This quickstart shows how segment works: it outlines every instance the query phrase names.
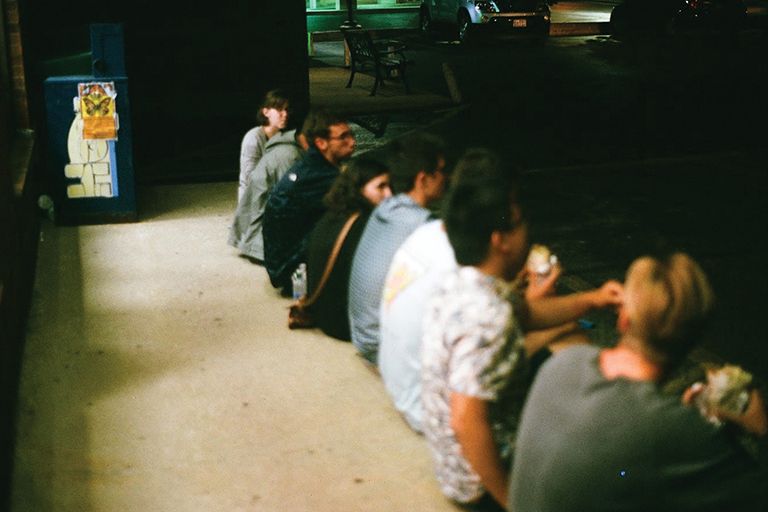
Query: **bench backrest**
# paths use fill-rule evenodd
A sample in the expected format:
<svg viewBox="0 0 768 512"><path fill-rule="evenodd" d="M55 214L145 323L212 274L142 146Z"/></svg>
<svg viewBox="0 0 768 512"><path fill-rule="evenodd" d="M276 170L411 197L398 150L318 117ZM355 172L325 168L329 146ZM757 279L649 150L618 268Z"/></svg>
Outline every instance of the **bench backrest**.
<svg viewBox="0 0 768 512"><path fill-rule="evenodd" d="M376 62L378 61L378 55L369 31L362 29L343 30L344 37L350 52L352 60L366 60Z"/></svg>

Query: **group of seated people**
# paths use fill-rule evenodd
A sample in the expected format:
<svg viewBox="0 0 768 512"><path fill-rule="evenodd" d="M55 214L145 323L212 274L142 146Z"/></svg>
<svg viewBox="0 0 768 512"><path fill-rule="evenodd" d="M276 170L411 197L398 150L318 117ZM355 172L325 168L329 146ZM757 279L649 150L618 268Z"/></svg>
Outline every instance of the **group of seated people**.
<svg viewBox="0 0 768 512"><path fill-rule="evenodd" d="M379 373L395 407L413 430L423 434L432 452L437 480L446 497L467 510L561 511L606 510L764 510L766 503L759 460L736 440L741 435L762 441L768 429L768 418L762 396L755 386L739 389L743 399L735 410L714 403L702 414L704 384L673 395L661 389L702 336L703 326L713 307L713 292L700 266L684 252L642 257L631 264L624 284L610 280L597 289L568 295L554 293L561 268L556 264L547 275L537 275L525 265L528 255L527 223L519 195L519 173L487 149L469 149L449 170L442 140L419 132L396 140L382 150L351 158L356 142L346 121L322 109L310 112L301 130L307 149L292 141L293 161L268 175L266 161L279 138L298 140L295 134L277 130L267 139L261 160L247 173L229 243L266 268L272 285L288 295L294 270L306 263L313 318L326 335L352 342L364 363ZM593 309L615 309L619 339L610 349L591 345L577 321ZM286 110L287 102L263 106L264 118L281 120L269 110ZM429 207L442 199L440 216Z"/></svg>

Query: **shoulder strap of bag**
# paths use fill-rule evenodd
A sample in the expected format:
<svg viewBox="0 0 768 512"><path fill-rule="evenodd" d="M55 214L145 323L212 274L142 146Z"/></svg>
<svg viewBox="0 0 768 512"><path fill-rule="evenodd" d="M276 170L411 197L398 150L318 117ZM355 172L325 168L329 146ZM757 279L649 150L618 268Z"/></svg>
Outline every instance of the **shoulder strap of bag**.
<svg viewBox="0 0 768 512"><path fill-rule="evenodd" d="M316 288L311 296L306 301L302 301L302 306L306 307L312 305L317 299L321 293L329 277L344 241L346 238L352 226L359 216L360 212L356 212L349 217L343 226L336 240L333 248L329 257L323 274Z"/></svg>

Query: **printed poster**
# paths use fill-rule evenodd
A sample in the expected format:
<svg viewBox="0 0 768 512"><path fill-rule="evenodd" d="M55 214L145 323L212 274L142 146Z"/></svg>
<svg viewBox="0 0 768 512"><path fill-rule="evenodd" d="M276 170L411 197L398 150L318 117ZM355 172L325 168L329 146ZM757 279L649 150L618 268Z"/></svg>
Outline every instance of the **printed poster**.
<svg viewBox="0 0 768 512"><path fill-rule="evenodd" d="M93 82L78 84L79 109L83 120L83 140L117 140L118 118L116 111L116 94L114 82Z"/></svg>

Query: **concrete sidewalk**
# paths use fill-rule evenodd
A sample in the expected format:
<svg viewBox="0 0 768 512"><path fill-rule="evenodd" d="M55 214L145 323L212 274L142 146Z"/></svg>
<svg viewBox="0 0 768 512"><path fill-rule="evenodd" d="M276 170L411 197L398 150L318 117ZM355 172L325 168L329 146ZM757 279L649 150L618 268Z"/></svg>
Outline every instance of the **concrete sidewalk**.
<svg viewBox="0 0 768 512"><path fill-rule="evenodd" d="M12 511L322 511L455 511L438 491L424 439L410 431L390 405L381 382L360 363L353 348L312 331L289 331L285 326L288 301L277 296L269 285L264 270L240 258L225 242L236 199L235 182L143 188L139 191L141 222L134 224L59 228L44 224L22 373ZM763 253L765 220L766 154L754 155L738 153L625 163L620 170L616 162L527 172L526 179L533 240L550 244L570 271L565 287L578 290L622 274L629 261L663 237L701 257L716 286L722 306L710 346L731 361L750 364L764 379L767 374L762 316L765 306ZM414 95L405 95L398 84L388 84L377 97L369 98L370 77L361 76L352 89L345 89L347 73L341 66L311 68L312 103L329 105L359 118L391 119L384 134L365 141L369 146L432 122L456 108L447 95L423 91L416 82ZM493 138L478 130L468 142L464 132L456 150L478 140L501 149L502 133ZM598 317L596 334L604 343L612 340L611 318ZM456 136L455 123L443 122L442 132Z"/></svg>
<svg viewBox="0 0 768 512"><path fill-rule="evenodd" d="M264 269L241 259L225 240L236 197L235 183L152 187L141 191L141 222L133 224L59 228L44 224L21 382L13 503L13 512L279 511L336 512L445 511L454 510L437 489L425 440L411 431L391 406L380 379L364 367L350 344L337 342L314 331L289 331L286 326L288 300L280 298L270 287Z"/></svg>

